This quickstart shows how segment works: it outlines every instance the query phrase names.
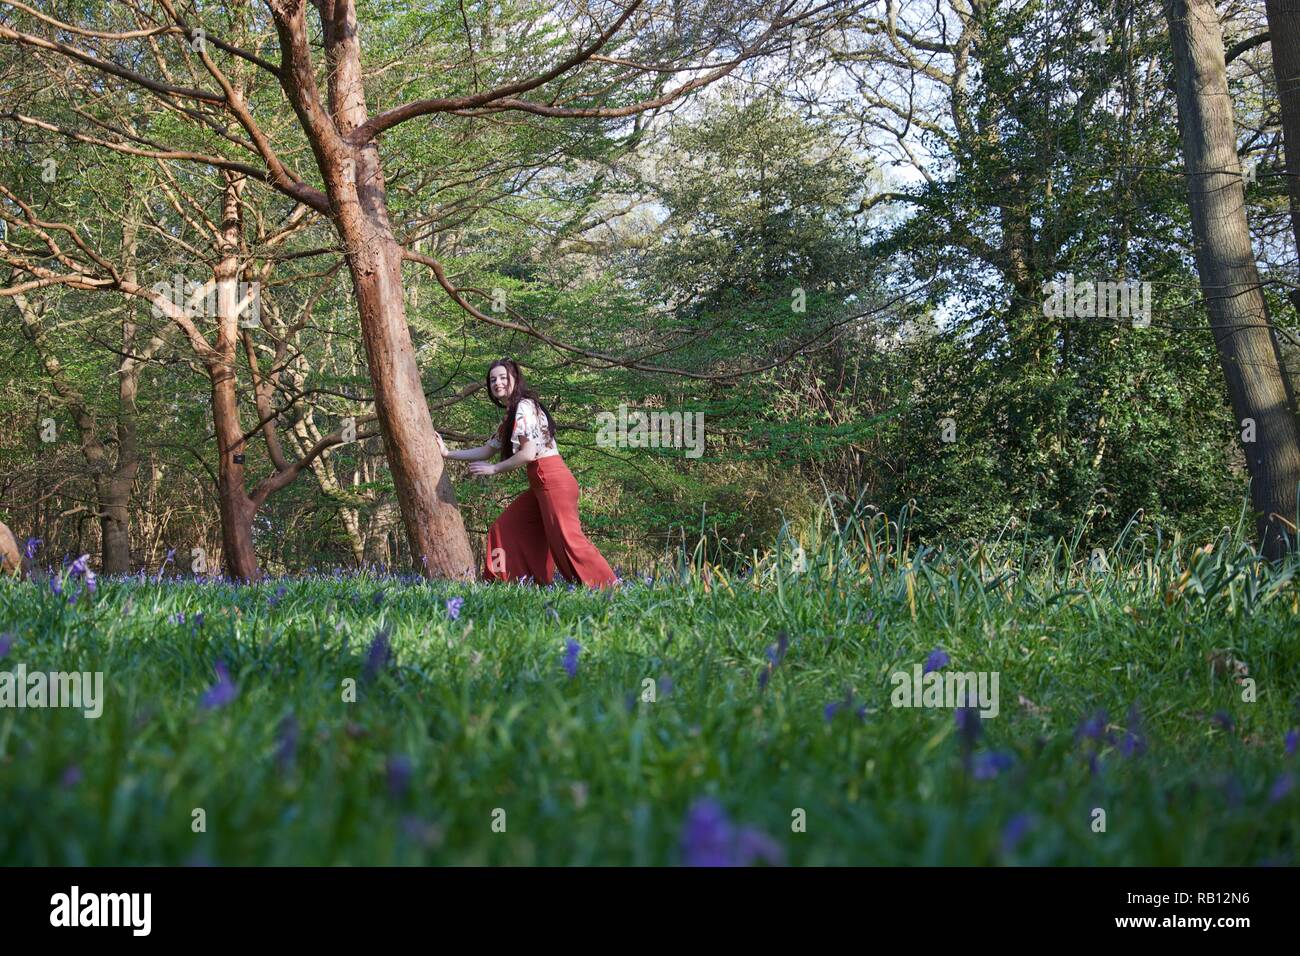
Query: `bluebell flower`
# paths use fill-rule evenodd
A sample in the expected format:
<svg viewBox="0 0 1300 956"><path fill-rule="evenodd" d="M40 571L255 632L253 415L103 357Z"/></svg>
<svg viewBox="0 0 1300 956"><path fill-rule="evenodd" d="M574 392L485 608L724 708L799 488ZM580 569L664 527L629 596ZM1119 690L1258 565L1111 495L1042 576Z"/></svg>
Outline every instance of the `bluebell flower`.
<svg viewBox="0 0 1300 956"><path fill-rule="evenodd" d="M61 578L58 576L51 576L50 581L50 586L52 593L56 596L61 596L63 588Z"/></svg>
<svg viewBox="0 0 1300 956"><path fill-rule="evenodd" d="M219 660L215 666L218 679L200 698L200 706L204 709L216 709L224 706L235 700L238 695L238 687L232 682L225 663Z"/></svg>
<svg viewBox="0 0 1300 956"><path fill-rule="evenodd" d="M282 770L287 770L293 763L296 756L299 733L299 727L294 715L290 712L280 722L277 733L276 760Z"/></svg>
<svg viewBox="0 0 1300 956"><path fill-rule="evenodd" d="M722 867L734 865L732 850L733 828L723 807L711 798L704 798L697 801L689 808L681 837L681 851L684 866Z"/></svg>
<svg viewBox="0 0 1300 956"><path fill-rule="evenodd" d="M1284 740L1285 752L1287 756L1294 756L1297 751L1297 746L1300 741L1300 731L1293 729L1286 733Z"/></svg>
<svg viewBox="0 0 1300 956"><path fill-rule="evenodd" d="M13 644L13 636L11 632L0 633L0 659L6 658Z"/></svg>
<svg viewBox="0 0 1300 956"><path fill-rule="evenodd" d="M570 678L576 677L578 672L578 661L582 648L580 644L575 640L570 638L566 641L565 652L563 659L563 665Z"/></svg>
<svg viewBox="0 0 1300 956"><path fill-rule="evenodd" d="M25 556L29 561L34 560L39 547L43 543L42 539L32 537L27 539L24 551Z"/></svg>
<svg viewBox="0 0 1300 956"><path fill-rule="evenodd" d="M979 736L982 730L981 719L976 708L965 706L960 706L955 709L954 717L963 747L968 752Z"/></svg>
<svg viewBox="0 0 1300 956"><path fill-rule="evenodd" d="M394 799L399 799L404 796L409 787L413 772L413 767L409 758L403 755L394 755L387 760L387 779L390 796Z"/></svg>
<svg viewBox="0 0 1300 956"><path fill-rule="evenodd" d="M388 625L384 625L377 632L369 646L363 672L363 679L367 681L373 681L390 662L393 656L392 649L389 640L392 628Z"/></svg>
<svg viewBox="0 0 1300 956"><path fill-rule="evenodd" d="M276 590L272 596L268 598L268 606L273 608L278 606L278 605L285 595L287 590L286 586L281 584Z"/></svg>
<svg viewBox="0 0 1300 956"><path fill-rule="evenodd" d="M737 834L733 849L733 860L737 866L749 866L757 862L778 866L785 862L784 850L773 838L753 827L743 827Z"/></svg>
<svg viewBox="0 0 1300 956"><path fill-rule="evenodd" d="M448 617L452 620L457 620L460 614L464 601L463 597L454 597L446 600L446 610Z"/></svg>
<svg viewBox="0 0 1300 956"><path fill-rule="evenodd" d="M1140 756L1145 753L1147 748L1145 736L1141 731L1141 723L1136 704L1130 707L1126 720L1127 727L1124 735L1120 743L1120 752L1126 757L1133 757Z"/></svg>
<svg viewBox="0 0 1300 956"><path fill-rule="evenodd" d="M1020 842L1032 827L1034 818L1028 813L1018 813L1013 815L1004 828L1001 837L1001 848L1004 855L1009 855L1015 850Z"/></svg>
<svg viewBox="0 0 1300 956"><path fill-rule="evenodd" d="M933 671L939 670L948 664L950 661L949 655L939 647L930 652L924 664L923 670L923 674L927 674Z"/></svg>
<svg viewBox="0 0 1300 956"><path fill-rule="evenodd" d="M784 862L784 852L781 846L771 837L752 827L736 827L730 820L724 808L712 798L703 798L691 804L684 824L680 842L683 865L697 867L717 867L748 866L758 861L778 866Z"/></svg>
<svg viewBox="0 0 1300 956"><path fill-rule="evenodd" d="M783 630L778 633L778 643L767 648L765 652L768 662L760 673L758 683L761 690L765 689L773 672L783 661L789 646L789 638L787 633Z"/></svg>
<svg viewBox="0 0 1300 956"><path fill-rule="evenodd" d="M1108 721L1105 710L1099 709L1081 723L1076 731L1076 740L1087 738L1097 740L1101 739Z"/></svg>
<svg viewBox="0 0 1300 956"><path fill-rule="evenodd" d="M1013 758L1009 754L998 752L987 752L976 755L973 762L971 772L974 779L979 780L987 780L996 778L1002 772L1010 769L1014 764Z"/></svg>
<svg viewBox="0 0 1300 956"><path fill-rule="evenodd" d="M1276 803L1284 799L1294 786L1294 775L1290 772L1285 772L1276 779L1269 792L1268 800L1270 804Z"/></svg>
<svg viewBox="0 0 1300 956"><path fill-rule="evenodd" d="M75 764L71 764L66 767L61 776L60 781L62 787L71 788L81 781L83 775L81 769Z"/></svg>

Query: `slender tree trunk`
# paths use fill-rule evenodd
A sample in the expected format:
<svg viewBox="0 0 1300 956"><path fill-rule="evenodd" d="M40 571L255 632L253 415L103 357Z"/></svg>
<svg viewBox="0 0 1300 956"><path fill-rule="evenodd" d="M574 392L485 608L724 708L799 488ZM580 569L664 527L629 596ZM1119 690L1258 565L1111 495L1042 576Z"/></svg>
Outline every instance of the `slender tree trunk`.
<svg viewBox="0 0 1300 956"><path fill-rule="evenodd" d="M1221 26L1212 0L1166 0L1165 9L1175 61L1175 81L1199 277L1237 422L1254 421L1254 441L1244 441L1261 548L1266 555L1278 558L1295 538L1297 483L1300 479L1300 434L1293 397L1261 288L1247 224L1241 168L1236 151L1233 109L1227 83Z"/></svg>
<svg viewBox="0 0 1300 956"><path fill-rule="evenodd" d="M368 118L355 2L347 0L318 5L327 59L328 112L321 103L312 71L304 5L298 0L277 0L271 3L286 67L281 79L309 137L332 207L332 218L343 243L352 279L384 446L415 565L427 577L473 579L475 563L452 487L437 446L406 319L401 269L403 251L391 230L385 180L375 140L355 148L341 138L364 124Z"/></svg>
<svg viewBox="0 0 1300 956"><path fill-rule="evenodd" d="M238 411L235 368L232 355L229 364L222 363L211 366L213 416L218 454L218 492L224 564L227 575L235 580L254 581L260 575L252 539L252 524L255 508L245 489L245 468L242 460L244 449Z"/></svg>
<svg viewBox="0 0 1300 956"><path fill-rule="evenodd" d="M1279 101L1284 140L1285 165L1291 217L1297 251L1300 255L1300 5L1293 0L1265 0L1273 65ZM1292 292L1293 303L1300 293Z"/></svg>
<svg viewBox="0 0 1300 956"><path fill-rule="evenodd" d="M105 574L129 574L131 570L129 503L140 465L140 451L137 438L137 398L141 363L135 354L137 326L134 317L135 302L130 299L122 325L122 353L118 361L117 456L112 472L100 482L99 501L100 506L102 569ZM125 225L123 239L125 266L124 273L130 282L137 281L137 240L139 220L132 216ZM154 336L143 351L146 358L163 345L163 336Z"/></svg>
<svg viewBox="0 0 1300 956"><path fill-rule="evenodd" d="M212 389L212 410L218 457L217 477L224 565L228 576L236 580L253 581L260 577L252 538L252 523L256 508L245 488L244 444L238 404L236 359L239 337L237 304L239 300L238 280L240 269L238 252L241 227L240 191L244 180L228 175L223 201L221 256L214 269L217 315L217 344L206 362Z"/></svg>

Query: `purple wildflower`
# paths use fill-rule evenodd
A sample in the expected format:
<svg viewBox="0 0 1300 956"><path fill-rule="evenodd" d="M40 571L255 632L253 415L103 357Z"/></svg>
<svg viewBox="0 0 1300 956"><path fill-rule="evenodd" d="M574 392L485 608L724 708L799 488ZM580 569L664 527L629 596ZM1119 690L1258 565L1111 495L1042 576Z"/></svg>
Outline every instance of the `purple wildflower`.
<svg viewBox="0 0 1300 956"><path fill-rule="evenodd" d="M1132 704L1129 709L1126 720L1127 728L1120 744L1120 751L1126 757L1137 757L1145 753L1147 748L1145 736L1141 731L1141 722L1136 704Z"/></svg>
<svg viewBox="0 0 1300 956"><path fill-rule="evenodd" d="M82 554L71 563L70 572L73 576L78 577L83 576L88 570L89 554Z"/></svg>
<svg viewBox="0 0 1300 956"><path fill-rule="evenodd" d="M5 658L12 647L14 639L12 633L0 633L0 659Z"/></svg>
<svg viewBox="0 0 1300 956"><path fill-rule="evenodd" d="M218 679L202 696L200 700L200 707L210 710L220 708L235 700L238 695L238 688L231 680L227 667L222 661L218 661L215 666Z"/></svg>
<svg viewBox="0 0 1300 956"><path fill-rule="evenodd" d="M949 655L940 648L936 648L928 655L923 668L923 674L927 674L933 671L939 670L948 664L950 661Z"/></svg>
<svg viewBox="0 0 1300 956"><path fill-rule="evenodd" d="M1009 754L998 752L988 752L977 755L974 759L971 772L974 779L979 780L987 780L996 778L1002 772L1010 769L1015 763Z"/></svg>
<svg viewBox="0 0 1300 956"><path fill-rule="evenodd" d="M34 560L39 547L43 542L41 538L28 538L25 546L24 553L26 557L29 561Z"/></svg>
<svg viewBox="0 0 1300 956"><path fill-rule="evenodd" d="M285 770L293 764L296 755L299 733L299 726L294 716L291 712L283 718L279 725L277 737L276 760L281 769Z"/></svg>
<svg viewBox="0 0 1300 956"><path fill-rule="evenodd" d="M968 751L979 736L982 729L981 724L981 719L978 712L974 707L961 706L955 709L955 722L962 741L963 748Z"/></svg>
<svg viewBox="0 0 1300 956"><path fill-rule="evenodd" d="M578 661L582 648L580 643L570 637L566 642L565 652L562 663L569 677L573 678L577 676L578 668Z"/></svg>
<svg viewBox="0 0 1300 956"><path fill-rule="evenodd" d="M1287 772L1280 775L1271 787L1268 798L1270 804L1280 802L1293 789L1295 781L1294 776L1291 772Z"/></svg>
<svg viewBox="0 0 1300 956"><path fill-rule="evenodd" d="M370 645L367 652L366 662L363 672L363 678L367 681L372 681L378 676L381 670L392 661L393 655L389 639L391 632L391 626L385 625L377 632Z"/></svg>
<svg viewBox="0 0 1300 956"><path fill-rule="evenodd" d="M62 581L60 577L55 576L51 576L50 581L51 592L56 596L62 596Z"/></svg>
<svg viewBox="0 0 1300 956"><path fill-rule="evenodd" d="M773 838L753 827L743 827L736 836L733 851L735 863L740 866L749 866L756 862L761 862L771 865L782 865L785 861L784 850Z"/></svg>
<svg viewBox="0 0 1300 956"><path fill-rule="evenodd" d="M1105 710L1099 709L1081 723L1076 731L1075 737L1076 741L1083 739L1101 740L1108 721Z"/></svg>
<svg viewBox="0 0 1300 956"><path fill-rule="evenodd" d="M824 717L827 722L831 722L842 711L853 710L855 701L852 691L848 689L843 700L830 702L824 707ZM864 703L853 712L860 719L865 719L868 706Z"/></svg>
<svg viewBox="0 0 1300 956"><path fill-rule="evenodd" d="M687 866L718 867L747 866L760 861L775 865L784 864L784 850L774 839L755 828L749 827L737 828L730 820L724 808L710 797L698 800L689 808L683 829L680 846L683 864Z"/></svg>
<svg viewBox="0 0 1300 956"><path fill-rule="evenodd" d="M454 621L458 619L464 602L463 597L454 597L446 600L446 611L449 618Z"/></svg>
<svg viewBox="0 0 1300 956"><path fill-rule="evenodd" d="M786 631L779 631L778 636L778 643L767 648L765 652L769 662L760 672L758 681L760 690L765 690L773 672L783 661L789 646L789 639Z"/></svg>
<svg viewBox="0 0 1300 956"><path fill-rule="evenodd" d="M60 779L61 785L66 788L70 788L79 783L82 778L82 771L76 764L70 764L63 772Z"/></svg>
<svg viewBox="0 0 1300 956"><path fill-rule="evenodd" d="M1297 746L1300 741L1300 731L1293 729L1286 733L1284 740L1286 756L1291 756L1295 755L1297 751Z"/></svg>
<svg viewBox="0 0 1300 956"><path fill-rule="evenodd" d="M403 755L390 756L387 762L387 780L390 796L395 800L403 797L409 787L413 773L413 768L410 759Z"/></svg>
<svg viewBox="0 0 1300 956"><path fill-rule="evenodd" d="M1003 854L1008 855L1012 853L1033 825L1033 817L1026 813L1018 813L1011 818L1002 831L1001 846Z"/></svg>
<svg viewBox="0 0 1300 956"><path fill-rule="evenodd" d="M172 616L173 622L179 625L184 624L185 620L185 615L183 612L179 612Z"/></svg>
<svg viewBox="0 0 1300 956"><path fill-rule="evenodd" d="M278 606L278 605L286 593L287 589L285 585L281 584L276 590L273 595L268 598L268 606L273 608Z"/></svg>
<svg viewBox="0 0 1300 956"><path fill-rule="evenodd" d="M695 802L688 811L681 839L681 849L684 866L733 866L731 849L733 838L733 828L723 807L712 799L705 798Z"/></svg>

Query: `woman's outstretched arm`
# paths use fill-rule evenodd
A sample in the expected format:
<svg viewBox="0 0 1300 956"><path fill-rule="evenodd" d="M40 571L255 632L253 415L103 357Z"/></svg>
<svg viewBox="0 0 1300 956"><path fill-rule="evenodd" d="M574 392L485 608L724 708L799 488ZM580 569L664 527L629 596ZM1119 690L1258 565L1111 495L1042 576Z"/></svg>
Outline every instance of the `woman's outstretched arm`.
<svg viewBox="0 0 1300 956"><path fill-rule="evenodd" d="M500 474L525 466L536 459L539 451L536 445L525 438L520 443L520 449L516 454L496 464L472 464L469 469L470 474L476 476L484 476Z"/></svg>
<svg viewBox="0 0 1300 956"><path fill-rule="evenodd" d="M465 449L448 449L440 435L435 430L435 435L439 444L441 452L445 458L462 461L482 461L488 459L497 452L496 448L486 445Z"/></svg>

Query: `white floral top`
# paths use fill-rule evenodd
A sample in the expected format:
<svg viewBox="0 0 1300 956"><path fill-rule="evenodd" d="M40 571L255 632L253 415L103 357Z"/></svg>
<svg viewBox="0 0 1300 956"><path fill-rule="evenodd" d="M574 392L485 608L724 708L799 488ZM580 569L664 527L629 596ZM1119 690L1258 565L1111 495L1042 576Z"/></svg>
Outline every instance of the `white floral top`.
<svg viewBox="0 0 1300 956"><path fill-rule="evenodd" d="M559 454L555 441L548 434L549 421L546 414L530 399L522 399L517 406L514 427L511 437L512 454L517 454L522 440L526 439L540 450L538 459ZM487 446L497 449L501 448L500 440L494 435L486 442Z"/></svg>

